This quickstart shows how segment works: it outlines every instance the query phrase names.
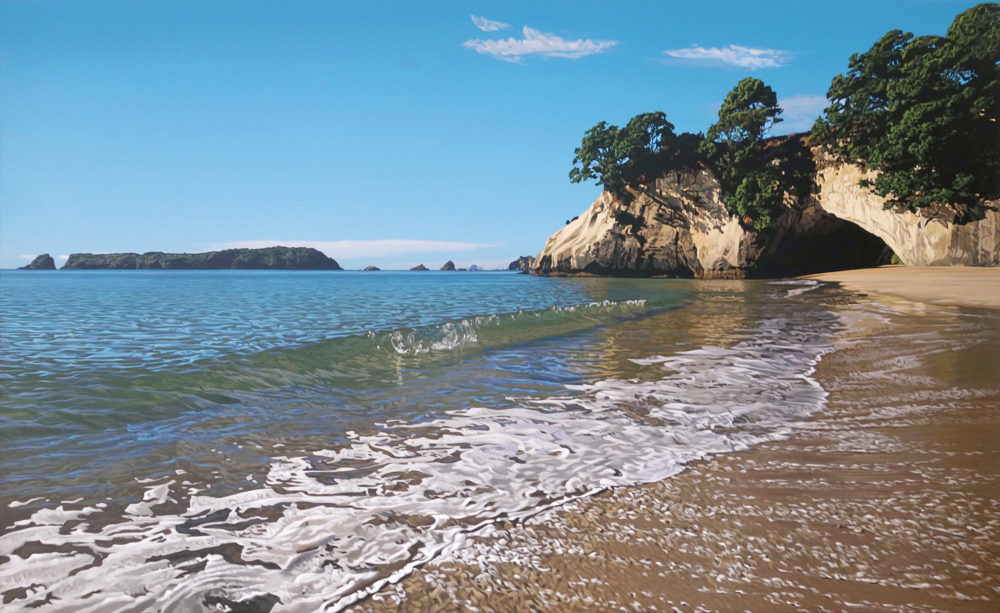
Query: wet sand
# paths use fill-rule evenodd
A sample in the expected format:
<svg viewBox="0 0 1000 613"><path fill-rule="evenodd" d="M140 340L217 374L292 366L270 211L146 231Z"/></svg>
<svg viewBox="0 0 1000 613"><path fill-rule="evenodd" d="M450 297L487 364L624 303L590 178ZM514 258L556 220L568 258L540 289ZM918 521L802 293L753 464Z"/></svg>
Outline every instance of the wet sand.
<svg viewBox="0 0 1000 613"><path fill-rule="evenodd" d="M609 491L542 514L517 525L500 525L470 537L469 544L441 561L429 565L356 606L357 611L677 610L681 611L886 610L997 611L1000 607L1000 319L995 312L943 307L917 307L903 300L880 299L878 303L840 306L847 330L834 342L837 350L823 358L814 377L829 391L827 408L786 441L761 445L749 451L717 456L663 482Z"/></svg>
<svg viewBox="0 0 1000 613"><path fill-rule="evenodd" d="M867 292L891 295L922 303L956 305L1000 309L1000 268L954 266L950 267L924 267L885 266L876 268L839 271L807 276L806 278L839 283L846 289L858 292Z"/></svg>

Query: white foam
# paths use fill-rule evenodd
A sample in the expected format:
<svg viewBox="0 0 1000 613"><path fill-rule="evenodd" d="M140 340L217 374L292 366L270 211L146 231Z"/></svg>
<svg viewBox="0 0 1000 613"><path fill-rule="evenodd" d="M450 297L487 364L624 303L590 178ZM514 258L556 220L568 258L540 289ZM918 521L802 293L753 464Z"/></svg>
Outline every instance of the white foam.
<svg viewBox="0 0 1000 613"><path fill-rule="evenodd" d="M649 381L613 379L569 387L565 395L521 401L520 406L501 409L475 407L453 412L426 424L383 423L375 434L348 433L348 446L316 450L308 457L274 457L261 486L221 497L200 494L178 481L146 482L143 500L128 506L119 522L95 528L85 521L97 508L40 510L0 538L0 554L10 557L0 578L0 591L37 584L44 586L7 605L14 610L46 601L43 610L204 609L208 594L236 601L267 593L280 598L273 611L340 609L384 584L402 578L416 566L462 547L466 534L487 527L499 518L522 519L605 488L651 482L670 477L695 460L787 436L794 424L822 407L826 394L809 374L828 346L820 331L802 332L782 318L763 321L755 338L732 347L703 347L678 354L633 360L663 373ZM64 544L73 553L14 553L28 542Z"/></svg>

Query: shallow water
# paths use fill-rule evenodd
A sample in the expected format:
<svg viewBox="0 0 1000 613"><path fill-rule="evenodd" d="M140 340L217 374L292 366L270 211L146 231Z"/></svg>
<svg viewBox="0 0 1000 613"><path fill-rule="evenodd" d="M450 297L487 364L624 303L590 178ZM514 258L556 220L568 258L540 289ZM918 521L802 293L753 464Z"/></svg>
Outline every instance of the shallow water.
<svg viewBox="0 0 1000 613"><path fill-rule="evenodd" d="M809 282L695 282L671 280L551 279L512 274L450 273L118 272L0 273L2 359L2 507L0 591L11 610L38 605L47 610L191 610L246 606L286 610L337 609L463 542L469 534L499 519L519 519L606 488L662 480L693 460L784 437L824 405L826 393L810 376L841 322L830 309L844 294Z"/></svg>

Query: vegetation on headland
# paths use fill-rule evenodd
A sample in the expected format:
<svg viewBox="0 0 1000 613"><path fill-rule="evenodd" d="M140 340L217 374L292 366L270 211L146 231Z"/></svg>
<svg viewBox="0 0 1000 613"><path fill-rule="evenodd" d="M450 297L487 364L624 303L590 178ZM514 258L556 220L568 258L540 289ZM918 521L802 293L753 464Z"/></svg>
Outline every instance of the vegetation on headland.
<svg viewBox="0 0 1000 613"><path fill-rule="evenodd" d="M718 114L718 121L709 128L707 135L687 133L677 135L663 112L643 113L632 118L624 128L600 122L586 132L574 159L569 180L576 182L592 179L624 202L632 201L634 187L649 183L669 170L700 165L710 165L720 183L723 201L729 213L737 215L744 224L760 230L769 226L784 206L784 194L795 190L796 186L792 151L787 147L767 146L770 127L781 121L776 93L759 79L748 77L739 82L726 98Z"/></svg>
<svg viewBox="0 0 1000 613"><path fill-rule="evenodd" d="M851 55L848 73L834 77L828 95L830 104L812 130L810 145L819 145L836 159L878 172L861 183L886 199L890 206L914 211L932 205L955 205L968 208L1000 195L1000 4L980 4L958 15L945 36L914 36L894 29L881 38L867 53ZM814 168L811 154L802 138L769 139L769 130L782 119L775 92L758 78L746 77L725 98L716 121L705 134L676 133L663 112L642 113L632 118L623 129L602 121L585 132L569 175L571 182L593 180L626 204L632 200L635 190L674 168L708 165L719 181L727 212L738 216L743 225L760 231L769 228L789 204L809 194Z"/></svg>
<svg viewBox="0 0 1000 613"><path fill-rule="evenodd" d="M957 16L944 36L918 36L895 29L883 35L867 52L851 55L848 72L835 76L827 95L831 103L812 130L813 139L837 159L877 172L862 183L887 199L889 206L913 211L950 204L968 208L1000 195L1000 3L979 4Z"/></svg>

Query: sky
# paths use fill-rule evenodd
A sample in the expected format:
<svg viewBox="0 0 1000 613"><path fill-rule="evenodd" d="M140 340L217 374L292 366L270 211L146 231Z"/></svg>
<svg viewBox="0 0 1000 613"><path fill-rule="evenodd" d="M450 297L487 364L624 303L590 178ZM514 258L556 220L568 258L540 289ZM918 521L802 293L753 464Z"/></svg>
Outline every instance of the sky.
<svg viewBox="0 0 1000 613"><path fill-rule="evenodd" d="M831 78L846 69L850 54L864 51L891 28L922 34L944 34L955 15L976 3L955 0L777 1L675 1L345 2L330 0L0 0L0 268L14 268L47 251L61 263L72 252L197 252L230 247L315 246L347 268L438 266L450 259L460 266L503 267L518 256L538 254L548 236L586 209L600 191L593 183L571 184L567 176L584 131L601 120L621 126L637 113L662 110L678 131L706 132L727 92L746 75L760 78L777 92L785 120L774 134L807 130L823 107Z"/></svg>

